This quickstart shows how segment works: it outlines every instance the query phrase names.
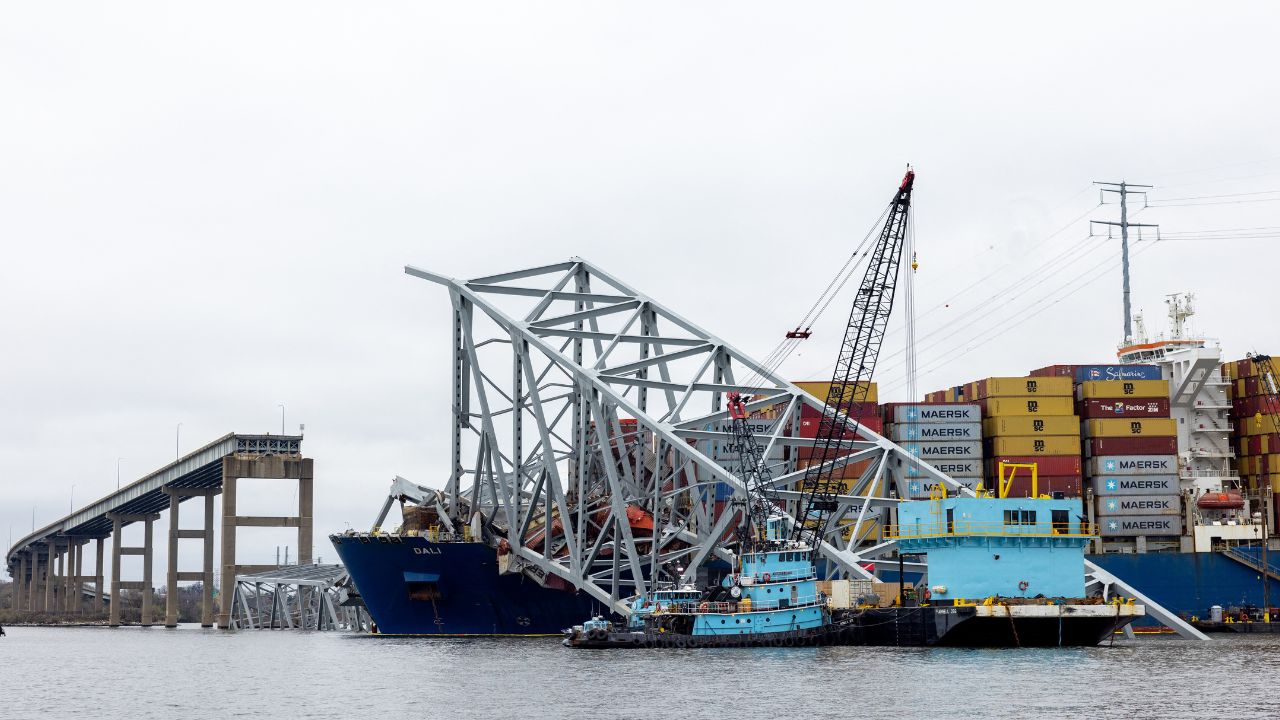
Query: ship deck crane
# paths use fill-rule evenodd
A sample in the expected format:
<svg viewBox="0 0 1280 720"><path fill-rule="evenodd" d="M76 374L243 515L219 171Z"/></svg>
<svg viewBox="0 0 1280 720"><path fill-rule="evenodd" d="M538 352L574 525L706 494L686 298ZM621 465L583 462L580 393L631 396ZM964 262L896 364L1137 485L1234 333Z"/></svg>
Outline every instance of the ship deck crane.
<svg viewBox="0 0 1280 720"><path fill-rule="evenodd" d="M726 393L727 409L730 417L732 438L739 457L738 476L747 487L748 493L741 523L738 530L741 550L746 551L763 546L767 540L767 528L770 517L781 515L778 507L779 499L772 485L772 474L764 457L764 453L750 428L746 401L738 391Z"/></svg>
<svg viewBox="0 0 1280 720"><path fill-rule="evenodd" d="M810 463L798 486L802 494L791 538L806 541L816 550L825 537L828 522L838 506L837 497L844 490L842 480L837 477L832 463L839 457L845 439L856 436L862 407L867 395L892 308L909 220L909 213L915 173L909 168L889 205L887 215L855 297L813 445Z"/></svg>

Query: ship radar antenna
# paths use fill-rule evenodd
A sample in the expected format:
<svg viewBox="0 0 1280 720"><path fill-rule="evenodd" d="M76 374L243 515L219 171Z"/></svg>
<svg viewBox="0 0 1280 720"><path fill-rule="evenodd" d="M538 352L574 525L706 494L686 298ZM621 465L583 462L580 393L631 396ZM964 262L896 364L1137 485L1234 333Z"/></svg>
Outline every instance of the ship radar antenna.
<svg viewBox="0 0 1280 720"><path fill-rule="evenodd" d="M1194 294L1190 292L1176 293L1167 296L1166 303L1169 309L1169 315L1172 325L1173 339L1184 339L1188 319L1195 314L1193 302Z"/></svg>
<svg viewBox="0 0 1280 720"><path fill-rule="evenodd" d="M1145 321L1142 310L1134 314L1135 336L1135 342L1142 344L1148 343L1148 339L1145 326Z"/></svg>

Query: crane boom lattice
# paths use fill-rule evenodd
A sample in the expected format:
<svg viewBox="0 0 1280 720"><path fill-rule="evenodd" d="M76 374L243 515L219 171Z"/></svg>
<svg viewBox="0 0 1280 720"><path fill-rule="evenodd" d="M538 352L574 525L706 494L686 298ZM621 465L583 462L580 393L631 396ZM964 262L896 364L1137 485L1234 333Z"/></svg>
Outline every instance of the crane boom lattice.
<svg viewBox="0 0 1280 720"><path fill-rule="evenodd" d="M842 454L843 440L857 436L859 429L859 417L868 392L892 308L907 227L915 172L909 170L890 204L890 209L862 280L857 290L813 445L812 457L800 485L803 496L799 521L793 528L792 538L799 540L810 534L815 549L825 535L830 516L839 508L835 498L848 491L833 462Z"/></svg>

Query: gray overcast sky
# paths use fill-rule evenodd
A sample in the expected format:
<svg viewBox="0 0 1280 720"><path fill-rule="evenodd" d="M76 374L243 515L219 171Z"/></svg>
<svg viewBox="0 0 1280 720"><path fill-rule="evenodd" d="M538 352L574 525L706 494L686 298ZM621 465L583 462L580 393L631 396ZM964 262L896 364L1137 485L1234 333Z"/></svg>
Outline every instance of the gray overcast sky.
<svg viewBox="0 0 1280 720"><path fill-rule="evenodd" d="M1279 226L1280 150L1274 3L1070 3L1066 4L836 3L305 3L8 3L0 16L0 364L0 530L20 535L66 511L114 488L118 457L127 482L171 459L177 422L187 451L227 432L279 431L281 402L290 428L307 423L306 452L317 460L317 530L368 525L393 474L438 486L447 467L449 315L445 291L401 274L407 262L462 278L584 255L760 358L804 311L889 199L907 161L917 166L919 391L1058 362L1106 362L1120 337L1118 242L1089 238L1084 218L1115 219L1115 206L1098 207L1092 179L1155 183L1151 200L1195 197L1136 215L1168 234ZM1160 330L1165 293L1196 290L1199 327L1222 340L1227 357L1280 347L1268 264L1280 260L1272 239L1228 237L1135 246L1134 301ZM843 296L785 373L796 379L826 374L849 299ZM886 389L901 380L901 335L889 337L881 380ZM274 489L245 512L286 511L292 493ZM265 536L245 562L264 561L286 537Z"/></svg>

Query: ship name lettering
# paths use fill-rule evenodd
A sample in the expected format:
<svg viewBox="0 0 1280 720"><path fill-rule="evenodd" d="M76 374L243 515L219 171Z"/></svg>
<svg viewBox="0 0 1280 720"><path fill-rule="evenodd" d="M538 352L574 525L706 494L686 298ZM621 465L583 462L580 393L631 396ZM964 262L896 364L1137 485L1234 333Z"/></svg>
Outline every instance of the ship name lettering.
<svg viewBox="0 0 1280 720"><path fill-rule="evenodd" d="M427 547L423 548L414 548L414 553L420 555L439 555L443 553L439 548L433 547Z"/></svg>

